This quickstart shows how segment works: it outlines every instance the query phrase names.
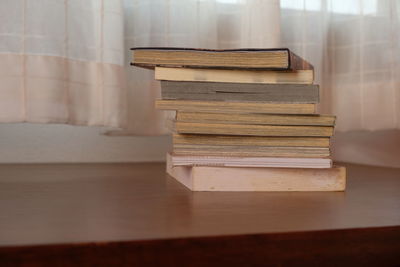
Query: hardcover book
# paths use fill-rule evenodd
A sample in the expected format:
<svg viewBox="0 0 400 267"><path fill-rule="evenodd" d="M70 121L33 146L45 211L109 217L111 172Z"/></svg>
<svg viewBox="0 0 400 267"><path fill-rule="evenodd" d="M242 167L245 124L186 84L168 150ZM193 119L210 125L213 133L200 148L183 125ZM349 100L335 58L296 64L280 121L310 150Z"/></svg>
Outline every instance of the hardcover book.
<svg viewBox="0 0 400 267"><path fill-rule="evenodd" d="M312 65L300 57L295 54L287 48L266 48L259 49L255 48L241 49L202 49L188 48L166 47L137 47L132 49L132 65L148 68L153 68L156 66L185 67L231 68L264 69L283 70L313 69Z"/></svg>
<svg viewBox="0 0 400 267"><path fill-rule="evenodd" d="M314 84L314 73L313 66L286 48L260 49L233 49L223 50L165 47L139 47L132 49L132 65L155 70L155 79L161 81L161 100L156 101L156 109L177 111L174 120L167 120L167 126L173 131L173 152L167 154L167 173L192 191L344 191L346 184L346 168L332 165L330 155L330 138L333 134L336 116L316 114L316 105L319 101L319 86Z"/></svg>

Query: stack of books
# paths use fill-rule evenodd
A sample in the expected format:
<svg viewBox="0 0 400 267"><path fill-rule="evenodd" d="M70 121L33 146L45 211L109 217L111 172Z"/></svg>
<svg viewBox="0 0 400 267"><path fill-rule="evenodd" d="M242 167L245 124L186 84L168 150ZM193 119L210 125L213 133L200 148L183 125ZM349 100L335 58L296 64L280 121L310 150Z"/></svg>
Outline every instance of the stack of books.
<svg viewBox="0 0 400 267"><path fill-rule="evenodd" d="M316 105L319 101L319 85L313 84L314 78L313 66L288 49L259 49L213 50L181 48L133 48L133 65L148 68L155 68L155 79L161 81L162 99L156 101L156 108L166 110L176 110L175 120L168 121L168 125L173 134L173 151L167 155L167 172L193 191L341 191L345 189L346 172L344 167L334 166L330 157L330 138L334 132L335 116L316 114Z"/></svg>

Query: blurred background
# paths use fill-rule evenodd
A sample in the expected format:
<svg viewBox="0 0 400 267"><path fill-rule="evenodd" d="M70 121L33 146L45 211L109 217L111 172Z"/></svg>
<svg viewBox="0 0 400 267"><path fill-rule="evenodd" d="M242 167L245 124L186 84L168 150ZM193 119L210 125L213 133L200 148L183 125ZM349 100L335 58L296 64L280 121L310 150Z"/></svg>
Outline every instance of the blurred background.
<svg viewBox="0 0 400 267"><path fill-rule="evenodd" d="M337 130L333 140L333 154L335 160L365 164L400 167L400 81L400 2L395 0L162 0L2 0L0 7L0 163L79 162L124 162L163 161L167 150L172 146L164 124L167 114L154 109L154 101L159 95L159 83L153 80L154 72L129 66L131 54L128 48L140 46L169 46L206 48L287 47L313 64L316 72L316 83L321 85L320 113L337 115Z"/></svg>

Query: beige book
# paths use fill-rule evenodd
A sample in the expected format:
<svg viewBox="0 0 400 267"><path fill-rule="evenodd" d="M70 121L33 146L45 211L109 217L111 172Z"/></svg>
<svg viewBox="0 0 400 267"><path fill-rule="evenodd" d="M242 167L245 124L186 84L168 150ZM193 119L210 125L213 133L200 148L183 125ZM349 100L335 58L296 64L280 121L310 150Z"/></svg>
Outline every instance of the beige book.
<svg viewBox="0 0 400 267"><path fill-rule="evenodd" d="M280 103L269 103L247 102L235 102L213 101L176 100L156 100L156 108L163 110L173 110L195 112L212 112L239 113L255 113L290 114L314 114L316 111L316 104Z"/></svg>
<svg viewBox="0 0 400 267"><path fill-rule="evenodd" d="M344 191L346 186L346 171L345 167L335 166L331 168L321 169L293 168L259 168L237 167L187 166L172 166L171 156L167 155L167 173L192 191L288 191Z"/></svg>
<svg viewBox="0 0 400 267"><path fill-rule="evenodd" d="M193 122L173 121L167 121L167 127L174 132L184 134L204 134L227 135L263 136L289 136L294 137L294 136L317 137L329 137L333 135L334 128L329 126L294 126L272 125L252 125L221 123L201 123Z"/></svg>
<svg viewBox="0 0 400 267"><path fill-rule="evenodd" d="M248 70L237 70L215 69L206 69L198 68L200 69L188 68L175 68L155 67L155 80L185 81L219 82L244 83L271 83L294 84L312 84L314 80L314 70L283 71Z"/></svg>
<svg viewBox="0 0 400 267"><path fill-rule="evenodd" d="M217 156L211 156L207 155L203 156L195 155L178 155L171 153L169 155L173 166L209 166L232 167L269 167L292 168L332 168L332 160L329 158L299 158L271 157L239 157Z"/></svg>
<svg viewBox="0 0 400 267"><path fill-rule="evenodd" d="M173 136L173 143L176 144L203 145L216 145L259 146L293 147L323 147L327 148L330 144L330 137L274 137L246 136L224 135L215 135L193 134L179 134L175 133Z"/></svg>
<svg viewBox="0 0 400 267"><path fill-rule="evenodd" d="M330 148L310 147L280 147L258 146L234 146L214 145L216 146L208 145L197 145L173 144L173 150L174 154L179 155L225 156L254 157L278 157L319 158L330 157Z"/></svg>
<svg viewBox="0 0 400 267"><path fill-rule="evenodd" d="M235 114L233 117L232 114L226 113L214 113L194 112L178 111L176 115L176 120L179 121L192 122L215 123L223 123L246 124L255 124L278 125L297 125L304 126L308 125L323 126L335 126L335 116L327 115L291 115L269 114Z"/></svg>

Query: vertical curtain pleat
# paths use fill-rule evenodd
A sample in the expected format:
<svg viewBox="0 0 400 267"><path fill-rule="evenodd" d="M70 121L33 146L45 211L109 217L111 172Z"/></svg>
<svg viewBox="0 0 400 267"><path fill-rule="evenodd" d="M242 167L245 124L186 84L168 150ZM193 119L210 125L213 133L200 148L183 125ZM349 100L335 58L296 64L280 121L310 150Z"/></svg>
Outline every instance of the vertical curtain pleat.
<svg viewBox="0 0 400 267"><path fill-rule="evenodd" d="M399 129L400 101L399 97L400 85L400 71L399 67L400 55L399 35L400 29L398 0L325 0L311 1L301 0L297 1L281 0L281 12L282 44L290 48L313 63L316 71L317 83L321 84L321 112L332 113L338 115L337 126L338 131Z"/></svg>
<svg viewBox="0 0 400 267"><path fill-rule="evenodd" d="M79 125L98 125L114 127L123 127L127 119L121 111L125 109L126 87L124 70L123 17L122 1L78 0L5 0L0 2L0 122L19 122L64 123Z"/></svg>
<svg viewBox="0 0 400 267"><path fill-rule="evenodd" d="M268 1L256 0L248 1L232 0L228 1L208 0L204 1L156 0L152 1L124 0L125 18L125 47L154 46L168 46L206 48L270 47L277 47L280 43L279 12L279 0ZM129 66L130 52L126 49L125 60L128 88L127 127L122 131L114 131L109 134L126 135L132 134L149 135L167 133L164 123L166 117L170 115L166 112L154 110L154 100L160 96L160 83L154 80L154 72Z"/></svg>
<svg viewBox="0 0 400 267"><path fill-rule="evenodd" d="M259 0L148 0L2 0L0 6L0 122L31 122L110 126L121 130L117 134L132 134L153 135L165 133L164 121L166 114L154 109L154 101L159 95L159 83L153 80L153 72L129 66L130 56L129 48L136 46L175 46L213 48L264 47L287 46L314 64L316 72L316 83L321 85L321 113L334 113L338 116L337 127L338 131L400 129L400 44L399 4L397 0L280 0L263 1Z"/></svg>

